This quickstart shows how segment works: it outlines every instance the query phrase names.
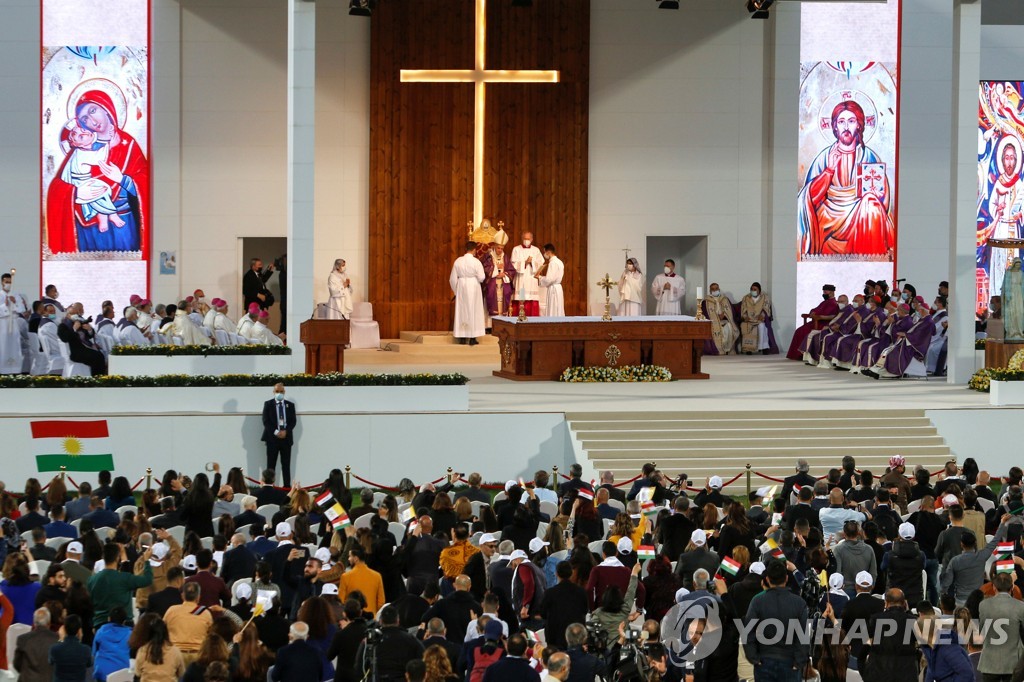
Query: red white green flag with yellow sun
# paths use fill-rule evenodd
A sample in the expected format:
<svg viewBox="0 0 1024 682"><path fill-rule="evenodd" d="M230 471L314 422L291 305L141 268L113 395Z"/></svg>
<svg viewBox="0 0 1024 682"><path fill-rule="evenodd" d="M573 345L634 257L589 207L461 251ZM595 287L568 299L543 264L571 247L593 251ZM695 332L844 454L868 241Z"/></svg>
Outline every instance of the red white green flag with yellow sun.
<svg viewBox="0 0 1024 682"><path fill-rule="evenodd" d="M114 469L112 450L106 420L82 421L65 421L50 420L30 422L38 472L59 471L63 465L67 471L89 472L110 471Z"/></svg>

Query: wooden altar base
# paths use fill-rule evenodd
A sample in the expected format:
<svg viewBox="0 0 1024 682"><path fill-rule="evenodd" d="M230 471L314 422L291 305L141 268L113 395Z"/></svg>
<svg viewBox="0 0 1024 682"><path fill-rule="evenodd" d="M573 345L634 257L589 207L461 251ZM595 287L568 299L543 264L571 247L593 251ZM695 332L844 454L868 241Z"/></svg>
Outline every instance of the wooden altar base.
<svg viewBox="0 0 1024 682"><path fill-rule="evenodd" d="M493 372L495 376L518 381L557 381L564 370L570 367L607 367L645 364L663 366L670 370L674 379L710 379L709 375L700 370L704 341L711 338L711 323L684 316L648 317L605 320L595 317L533 318L523 323L509 317L493 318L493 335L498 338L501 369Z"/></svg>
<svg viewBox="0 0 1024 682"><path fill-rule="evenodd" d="M1013 355L1019 350L1024 349L1024 343L1006 343L996 340L988 339L985 344L985 368L1006 368Z"/></svg>

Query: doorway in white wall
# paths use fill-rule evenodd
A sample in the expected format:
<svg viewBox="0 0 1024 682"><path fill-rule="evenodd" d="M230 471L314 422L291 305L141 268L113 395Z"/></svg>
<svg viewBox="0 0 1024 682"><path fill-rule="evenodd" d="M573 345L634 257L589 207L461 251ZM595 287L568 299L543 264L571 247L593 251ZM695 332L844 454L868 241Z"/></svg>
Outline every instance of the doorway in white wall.
<svg viewBox="0 0 1024 682"><path fill-rule="evenodd" d="M672 259L676 265L676 273L684 276L686 287L682 308L683 314L694 315L696 310L696 287L706 287L707 257L707 236L647 236L646 241L646 249L647 259L645 273L648 286L655 276L662 272L666 260ZM655 314L657 302L649 289L647 293L647 314Z"/></svg>
<svg viewBox="0 0 1024 682"><path fill-rule="evenodd" d="M274 296L275 302L268 310L270 317L268 326L273 332L283 331L282 315L286 314L284 284L280 275L280 260L287 252L287 237L240 237L238 241L239 265L238 300L233 308L238 311L238 319L245 312L243 308L242 283L241 279L251 267L251 259L260 258L265 269L277 262L274 268L274 273L266 282L267 287Z"/></svg>

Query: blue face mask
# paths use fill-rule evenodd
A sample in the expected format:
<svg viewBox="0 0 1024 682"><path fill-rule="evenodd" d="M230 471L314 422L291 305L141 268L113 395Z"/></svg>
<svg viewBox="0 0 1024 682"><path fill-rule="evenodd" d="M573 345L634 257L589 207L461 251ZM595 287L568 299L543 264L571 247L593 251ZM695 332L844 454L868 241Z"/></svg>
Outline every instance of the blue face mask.
<svg viewBox="0 0 1024 682"><path fill-rule="evenodd" d="M48 314L47 317L51 320L56 320L57 316L56 314Z"/></svg>
<svg viewBox="0 0 1024 682"><path fill-rule="evenodd" d="M275 393L275 400L278 402L282 402L284 399L284 394L282 393Z"/></svg>
<svg viewBox="0 0 1024 682"><path fill-rule="evenodd" d="M901 299L905 301L909 299L909 295L907 292L903 292L901 295Z"/></svg>

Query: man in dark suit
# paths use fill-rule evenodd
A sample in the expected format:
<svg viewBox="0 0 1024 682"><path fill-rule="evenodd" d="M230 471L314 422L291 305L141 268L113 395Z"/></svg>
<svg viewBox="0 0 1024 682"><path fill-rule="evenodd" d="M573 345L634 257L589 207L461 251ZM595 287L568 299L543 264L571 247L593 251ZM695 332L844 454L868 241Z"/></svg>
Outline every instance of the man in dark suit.
<svg viewBox="0 0 1024 682"><path fill-rule="evenodd" d="M272 472L276 471L277 461L280 456L283 475L283 484L285 488L289 488L291 484L291 451L293 443L293 431L297 422L295 407L293 402L285 400L285 388L283 383L279 383L274 386L274 398L265 402L262 415L263 433L261 440L266 443L267 455L267 468Z"/></svg>
<svg viewBox="0 0 1024 682"><path fill-rule="evenodd" d="M37 498L27 498L25 502L27 513L18 518L16 523L19 533L21 533L45 526L49 521L48 517L39 513L40 500Z"/></svg>
<svg viewBox="0 0 1024 682"><path fill-rule="evenodd" d="M258 498L247 494L242 501L243 511L233 518L236 529L246 526L252 526L254 525L265 526L267 522L266 518L256 512L258 504Z"/></svg>
<svg viewBox="0 0 1024 682"><path fill-rule="evenodd" d="M181 517L181 512L175 508L174 497L167 497L161 503L161 514L151 522L152 527L158 529L167 529L183 525Z"/></svg>
<svg viewBox="0 0 1024 682"><path fill-rule="evenodd" d="M323 651L307 642L309 629L307 624L300 622L292 623L289 633L289 644L276 652L276 664L270 669L270 679L275 681L310 680L324 679L323 673L325 660Z"/></svg>
<svg viewBox="0 0 1024 682"><path fill-rule="evenodd" d="M605 470L601 474L601 483L600 488L608 489L610 499L616 500L625 505L626 501L626 491L614 486L614 476L613 472Z"/></svg>
<svg viewBox="0 0 1024 682"><path fill-rule="evenodd" d="M275 504L281 507L287 506L289 502L288 493L287 491L274 487L275 473L274 469L264 469L261 474L262 480L262 486L254 491L257 502L257 506L261 506L271 504Z"/></svg>
<svg viewBox="0 0 1024 682"><path fill-rule="evenodd" d="M683 496L678 496L673 503L673 511L672 515L661 521L660 531L662 535L663 547L661 552L673 560L683 553L696 527L686 514L689 507L689 499Z"/></svg>
<svg viewBox="0 0 1024 682"><path fill-rule="evenodd" d="M566 628L573 623L584 623L589 610L586 589L571 581L573 569L568 561L561 561L556 568L558 583L545 591L540 607L540 613L546 620L545 630L547 642L562 649L566 649Z"/></svg>
<svg viewBox="0 0 1024 682"><path fill-rule="evenodd" d="M811 527L821 528L820 523L818 510L813 508L811 505L814 495L812 486L803 486L798 493L798 503L787 508L783 516L782 525L786 528L790 530L794 529L797 521L800 519L806 519Z"/></svg>
<svg viewBox="0 0 1024 682"><path fill-rule="evenodd" d="M255 553L246 546L245 539L242 534L236 532L231 539L232 548L224 553L222 560L221 577L226 584L230 585L236 580L243 578L249 578L253 576L257 559Z"/></svg>
<svg viewBox="0 0 1024 682"><path fill-rule="evenodd" d="M281 602L282 614L290 614L296 591L295 587L302 579L306 562L309 557L309 550L304 547L297 547L293 542L293 536L291 526L286 522L280 522L275 529L275 535L279 545L265 555L264 560L270 564L271 569L272 581L281 588Z"/></svg>
<svg viewBox="0 0 1024 682"><path fill-rule="evenodd" d="M251 268L243 277L243 284L244 310L248 310L251 303L256 303L261 309L265 309L274 303L274 298L266 286L266 282L274 273L273 263L264 271L262 261L259 257L251 259Z"/></svg>
<svg viewBox="0 0 1024 682"><path fill-rule="evenodd" d="M802 459L797 461L795 474L785 478L781 495L788 505L790 501L790 494L793 490L795 486L813 486L816 481L815 478L809 475L809 463Z"/></svg>
<svg viewBox="0 0 1024 682"><path fill-rule="evenodd" d="M252 539L247 545L248 549L257 557L257 560L263 560L265 555L277 547L277 542L272 539L274 532L273 527L267 527L252 525L250 531Z"/></svg>
<svg viewBox="0 0 1024 682"><path fill-rule="evenodd" d="M120 517L114 512L106 509L102 499L94 495L90 501L90 512L82 517L84 520L88 520L92 523L94 528L117 528L120 524Z"/></svg>
<svg viewBox="0 0 1024 682"><path fill-rule="evenodd" d="M88 365L93 376L105 375L107 371L107 364L106 359L102 352L96 348L87 346L83 340L83 336L89 338L92 334L89 324L81 319L81 315L76 313L66 319L58 325L57 334L60 341L68 344L70 359L74 362Z"/></svg>
<svg viewBox="0 0 1024 682"><path fill-rule="evenodd" d="M525 636L521 634L514 634L509 639L506 647L507 655L489 666L484 675L483 682L540 682L540 675L531 667L526 653L528 646Z"/></svg>
<svg viewBox="0 0 1024 682"><path fill-rule="evenodd" d="M29 680L51 680L53 676L53 669L49 661L49 650L58 643L59 638L57 634L50 629L51 619L50 611L44 607L35 611L33 615L33 630L17 637L15 652L8 652L9 657L13 655L13 667L20 675L20 679Z"/></svg>

